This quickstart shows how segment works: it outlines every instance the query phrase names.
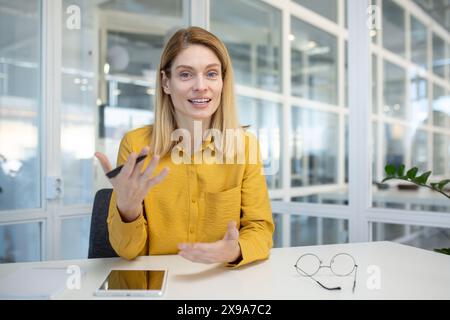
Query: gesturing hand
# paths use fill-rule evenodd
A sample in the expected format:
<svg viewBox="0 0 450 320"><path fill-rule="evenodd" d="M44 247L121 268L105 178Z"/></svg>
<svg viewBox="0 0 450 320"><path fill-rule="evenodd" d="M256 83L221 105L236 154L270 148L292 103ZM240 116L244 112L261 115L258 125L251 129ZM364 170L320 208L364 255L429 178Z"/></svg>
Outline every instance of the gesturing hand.
<svg viewBox="0 0 450 320"><path fill-rule="evenodd" d="M116 203L123 220L128 222L137 219L142 210L142 203L145 197L151 188L162 181L168 173L168 168L163 169L158 175L152 178L152 174L159 162L159 156L155 155L152 158L147 168L142 172L144 160L136 164L137 157L141 155L147 155L149 151L149 147L144 147L141 151L139 155L133 152L129 156L122 169L117 176L109 180L113 187L116 194ZM113 169L107 157L102 153L96 151L95 155L100 162L105 174Z"/></svg>
<svg viewBox="0 0 450 320"><path fill-rule="evenodd" d="M179 255L193 262L206 263L215 263L232 262L238 259L241 255L241 250L238 242L239 236L239 231L237 230L235 221L230 221L228 224L228 229L223 239L212 243L182 243L178 244L179 251Z"/></svg>

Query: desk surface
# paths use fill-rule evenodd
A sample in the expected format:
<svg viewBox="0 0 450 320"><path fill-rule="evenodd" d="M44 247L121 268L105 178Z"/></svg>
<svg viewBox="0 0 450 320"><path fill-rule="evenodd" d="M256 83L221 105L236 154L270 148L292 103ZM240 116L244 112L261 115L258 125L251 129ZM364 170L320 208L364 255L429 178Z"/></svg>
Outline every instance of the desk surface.
<svg viewBox="0 0 450 320"><path fill-rule="evenodd" d="M218 264L209 265L192 263L176 255L138 257L132 261L116 258L8 264L0 265L0 279L21 267L65 267L71 265L79 265L86 273L82 277L80 290L66 290L56 298L63 299L100 299L92 294L100 285L110 270L114 268L137 269L144 267L153 268L169 268L169 274L166 292L163 299L304 299L450 299L450 256L390 242L373 242L272 249L270 259L236 269L230 269ZM333 255L341 252L349 253L355 258L358 268L356 290L352 294L353 275L341 278L332 275L326 270L316 275L317 279L328 285L341 285L342 291L327 291L312 280L301 276L296 272L294 265L300 254L313 253L317 255L327 264ZM372 283L374 274L369 272L371 265L379 266L380 275L380 289L370 289L367 283Z"/></svg>

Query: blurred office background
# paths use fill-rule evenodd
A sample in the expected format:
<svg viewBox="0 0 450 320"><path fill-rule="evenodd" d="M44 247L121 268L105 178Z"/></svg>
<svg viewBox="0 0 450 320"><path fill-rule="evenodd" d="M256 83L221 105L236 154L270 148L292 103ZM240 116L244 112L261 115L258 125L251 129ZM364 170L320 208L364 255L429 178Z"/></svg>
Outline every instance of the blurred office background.
<svg viewBox="0 0 450 320"><path fill-rule="evenodd" d="M347 22L355 0L0 0L0 263L60 259L86 258L93 196L98 189L109 186L98 163L93 157L95 150L104 152L115 161L121 137L127 130L153 122L155 77L164 42L176 28L191 25L203 26L219 36L225 42L233 61L241 124L249 124L260 140L276 225L275 246L280 247L367 241L389 240L427 249L450 247L450 199L426 189L400 190L396 181L384 186L380 185L386 163L405 164L407 168L417 165L421 171L432 170L432 182L450 177L450 0L375 0L367 2L367 20L375 24L358 29ZM349 81L352 63L348 58L352 37L359 34L370 36L369 48L363 53L371 65L364 74L371 96L367 104L350 108L350 101L357 101L360 94ZM352 113L369 109L367 121L358 127L368 132L369 139L350 143L351 138L362 133L349 130ZM360 175L348 165L365 158L367 153L372 164ZM360 198L371 199L367 208L356 205Z"/></svg>

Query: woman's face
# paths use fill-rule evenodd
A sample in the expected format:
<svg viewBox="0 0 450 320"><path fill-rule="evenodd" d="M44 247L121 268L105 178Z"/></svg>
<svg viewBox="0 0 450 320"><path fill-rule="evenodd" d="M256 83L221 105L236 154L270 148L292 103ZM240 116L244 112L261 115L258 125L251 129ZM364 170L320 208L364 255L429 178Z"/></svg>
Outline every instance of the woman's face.
<svg viewBox="0 0 450 320"><path fill-rule="evenodd" d="M221 70L221 63L213 51L206 47L201 45L189 45L187 48L180 52L173 62L171 68L171 75L170 79L162 72L163 76L162 85L165 93L170 95L174 106L177 117L181 117L187 120L209 120L220 105L221 95L223 84Z"/></svg>

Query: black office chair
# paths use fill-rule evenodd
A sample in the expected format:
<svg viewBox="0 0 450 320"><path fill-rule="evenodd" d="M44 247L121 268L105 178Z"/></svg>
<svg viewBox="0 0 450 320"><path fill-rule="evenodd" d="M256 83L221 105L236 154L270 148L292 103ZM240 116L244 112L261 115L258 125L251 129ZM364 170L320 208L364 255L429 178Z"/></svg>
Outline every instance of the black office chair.
<svg viewBox="0 0 450 320"><path fill-rule="evenodd" d="M118 256L112 247L109 241L109 236L107 222L108 213L110 201L112 193L112 189L102 189L97 191L94 201L91 222L89 244L88 258L101 258L116 257Z"/></svg>

